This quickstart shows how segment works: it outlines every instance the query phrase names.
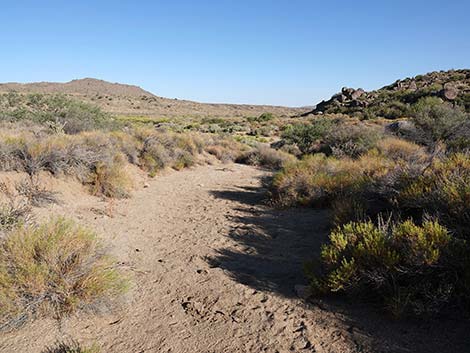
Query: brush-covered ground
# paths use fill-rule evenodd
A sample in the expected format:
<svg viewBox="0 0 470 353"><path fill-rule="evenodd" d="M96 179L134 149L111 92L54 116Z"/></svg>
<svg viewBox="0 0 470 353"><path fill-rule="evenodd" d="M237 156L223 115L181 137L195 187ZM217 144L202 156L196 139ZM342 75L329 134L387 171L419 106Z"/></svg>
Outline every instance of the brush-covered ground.
<svg viewBox="0 0 470 353"><path fill-rule="evenodd" d="M470 300L470 190L470 120L464 104L432 94L409 103L398 121L384 115L360 120L356 114L325 114L292 119L267 112L259 115L219 118L198 116L167 118L111 114L92 104L54 93L8 93L0 95L0 352L356 352L466 352L470 343L467 332Z"/></svg>

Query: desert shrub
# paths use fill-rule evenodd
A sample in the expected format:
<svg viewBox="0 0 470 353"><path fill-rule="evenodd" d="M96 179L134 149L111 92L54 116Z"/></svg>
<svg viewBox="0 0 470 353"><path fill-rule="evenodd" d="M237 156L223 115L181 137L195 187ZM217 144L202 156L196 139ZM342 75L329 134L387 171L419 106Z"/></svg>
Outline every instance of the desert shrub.
<svg viewBox="0 0 470 353"><path fill-rule="evenodd" d="M141 165L152 177L160 170L166 167L171 167L178 170L194 165L196 161L195 156L203 151L204 146L204 142L193 134L180 134L165 132L139 131L139 137L143 142L143 146L140 155L140 161Z"/></svg>
<svg viewBox="0 0 470 353"><path fill-rule="evenodd" d="M378 129L363 125L340 124L336 128L331 130L325 137L325 142L330 150L332 155L338 157L346 157L357 158L372 149L376 145L377 141L381 138L381 134Z"/></svg>
<svg viewBox="0 0 470 353"><path fill-rule="evenodd" d="M38 178L32 177L21 181L15 185L16 190L19 196L25 197L30 205L37 207L52 203L57 203L57 193L50 190L40 184Z"/></svg>
<svg viewBox="0 0 470 353"><path fill-rule="evenodd" d="M330 132L334 125L333 119L327 118L318 118L309 123L298 123L286 126L282 134L282 138L289 144L295 145L305 154L309 153L316 149L316 145L320 143Z"/></svg>
<svg viewBox="0 0 470 353"><path fill-rule="evenodd" d="M20 224L26 223L30 219L31 215L31 209L28 203L22 202L10 201L0 203L0 238L4 237L5 233L9 231L15 227Z"/></svg>
<svg viewBox="0 0 470 353"><path fill-rule="evenodd" d="M25 224L31 220L31 207L29 203L24 200L19 199L8 187L3 181L0 185L0 191L2 195L2 200L0 203L0 239L3 238L6 233L17 226L21 224Z"/></svg>
<svg viewBox="0 0 470 353"><path fill-rule="evenodd" d="M151 176L155 176L157 171L163 169L171 163L171 157L169 152L162 144L150 137L145 139L143 143L143 147L140 153L140 159L141 167L148 171Z"/></svg>
<svg viewBox="0 0 470 353"><path fill-rule="evenodd" d="M140 150L142 149L142 143L135 137L129 132L116 131L112 131L109 135L111 140L111 144L114 146L127 157L128 162L135 165L138 165L139 161Z"/></svg>
<svg viewBox="0 0 470 353"><path fill-rule="evenodd" d="M56 175L62 173L68 174L77 173L80 168L87 168L98 160L102 159L106 153L106 149L99 145L88 144L78 136L71 137L63 136L52 136L45 138L39 138L29 135L24 135L20 136L8 137L2 139L0 143L0 160L4 171L8 171L13 170L27 173L31 176L37 175L42 170L48 171Z"/></svg>
<svg viewBox="0 0 470 353"><path fill-rule="evenodd" d="M172 167L176 170L181 170L181 169L193 166L195 163L195 158L190 152L183 150L179 149L181 150L175 150L173 154L174 161L172 165Z"/></svg>
<svg viewBox="0 0 470 353"><path fill-rule="evenodd" d="M247 121L252 122L265 122L270 121L275 119L275 117L272 113L266 112L264 114L263 112L260 116L254 117L246 117Z"/></svg>
<svg viewBox="0 0 470 353"><path fill-rule="evenodd" d="M125 198L129 196L129 193L132 186L132 182L125 169L124 158L122 154L116 154L110 163L103 162L101 161L94 164L90 174L88 184L89 184L92 195L109 197L114 198Z"/></svg>
<svg viewBox="0 0 470 353"><path fill-rule="evenodd" d="M103 248L94 233L62 218L58 218L38 226L22 226L12 231L0 245L0 327L5 328L20 325L29 319L43 316L59 318L72 313L80 309L103 303L113 296L122 292L125 288L125 282L113 268L111 260L104 254Z"/></svg>
<svg viewBox="0 0 470 353"><path fill-rule="evenodd" d="M416 162L420 162L424 161L430 157L428 155L423 147L412 142L402 139L394 137L387 137L380 140L375 144L379 152L387 158L388 158L394 161L402 161L410 163Z"/></svg>
<svg viewBox="0 0 470 353"><path fill-rule="evenodd" d="M116 126L116 123L111 116L104 112L99 108L95 106L69 98L63 95L31 94L8 93L0 95L0 115L3 119L12 121L29 120L42 124L50 128L54 132L64 132L70 134L74 134L83 131L105 128L111 128Z"/></svg>
<svg viewBox="0 0 470 353"><path fill-rule="evenodd" d="M96 344L90 347L85 347L81 345L77 342L73 340L58 342L51 346L44 349L41 353L98 353L101 351Z"/></svg>
<svg viewBox="0 0 470 353"><path fill-rule="evenodd" d="M458 107L454 107L446 103L442 102L439 98L432 97L428 97L420 100L414 105L411 114L414 123L421 133L418 142L430 145L436 142L440 141L451 145L455 143L461 148L470 146L470 138L463 136L458 132L464 127L468 129L469 115Z"/></svg>
<svg viewBox="0 0 470 353"><path fill-rule="evenodd" d="M460 286L469 277L468 261L454 256L462 251L470 251L468 243L455 241L447 229L436 221L425 221L421 226L409 221L392 224L380 222L378 226L369 221L349 223L337 228L330 234L329 242L322 247L320 262L319 266L310 268L313 289L318 293L347 293L383 302L395 315L414 313L418 315L437 312L445 305L453 304L452 300L456 298L468 297L470 287Z"/></svg>
<svg viewBox="0 0 470 353"><path fill-rule="evenodd" d="M398 197L399 201L399 206L403 209L413 214L421 214L425 213L435 215L445 224L450 227L459 234L465 234L466 238L470 236L468 232L470 225L470 156L467 154L458 153L442 159L437 159L417 177L410 181L400 192Z"/></svg>
<svg viewBox="0 0 470 353"><path fill-rule="evenodd" d="M282 135L284 145L292 145L298 147L302 154L317 153L324 153L328 155L333 155L337 157L346 157L357 158L371 150L382 136L382 132L379 127L363 123L353 122L346 119L338 118L325 117L316 119L308 123L299 123L286 126Z"/></svg>
<svg viewBox="0 0 470 353"><path fill-rule="evenodd" d="M208 153L214 156L219 160L224 163L234 161L238 158L245 152L247 147L231 138L222 136L212 136L207 138L206 143L204 150Z"/></svg>
<svg viewBox="0 0 470 353"><path fill-rule="evenodd" d="M469 118L457 127L453 132L451 138L446 141L446 145L449 150L455 152L470 152L470 114Z"/></svg>
<svg viewBox="0 0 470 353"><path fill-rule="evenodd" d="M272 201L280 206L307 205L326 207L331 205L334 199L353 197L357 198L366 191L372 183L387 174L392 166L388 160L376 153L369 153L356 160L348 159L340 159L319 154L306 156L300 161L286 166L274 176L270 189Z"/></svg>
<svg viewBox="0 0 470 353"><path fill-rule="evenodd" d="M382 117L388 119L395 119L403 117L408 115L409 109L409 105L395 98L389 98L391 99L384 104L378 104L368 107L364 109L364 116L369 117Z"/></svg>
<svg viewBox="0 0 470 353"><path fill-rule="evenodd" d="M236 162L250 165L261 166L274 169L279 169L283 167L283 166L296 160L294 156L282 151L273 149L265 145L260 144L246 153L243 154L236 159Z"/></svg>

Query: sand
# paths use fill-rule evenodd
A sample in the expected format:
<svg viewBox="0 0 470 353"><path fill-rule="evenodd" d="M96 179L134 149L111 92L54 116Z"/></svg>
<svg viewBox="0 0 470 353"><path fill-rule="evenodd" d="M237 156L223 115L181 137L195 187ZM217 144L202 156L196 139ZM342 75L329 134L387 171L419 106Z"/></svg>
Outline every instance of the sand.
<svg viewBox="0 0 470 353"><path fill-rule="evenodd" d="M131 278L133 284L123 303L111 312L78 314L59 323L53 320L38 320L16 331L0 334L0 352L39 352L58 340L73 339L86 345L97 343L103 352L332 352L464 352L469 343L465 323L398 323L384 317L380 311L360 304L348 304L343 301L329 300L306 301L296 296L295 285L306 284L302 269L303 263L314 256L328 231L328 212L308 209L294 210L274 210L263 203L265 193L260 181L268 172L248 166L231 164L202 166L178 172L169 172L149 181L141 175L131 199L111 202L88 196L80 185L57 179L48 180L52 187L61 192L61 203L37 210L37 218L45 218L53 214L61 214L74 217L77 221L94 229L109 247L118 267Z"/></svg>

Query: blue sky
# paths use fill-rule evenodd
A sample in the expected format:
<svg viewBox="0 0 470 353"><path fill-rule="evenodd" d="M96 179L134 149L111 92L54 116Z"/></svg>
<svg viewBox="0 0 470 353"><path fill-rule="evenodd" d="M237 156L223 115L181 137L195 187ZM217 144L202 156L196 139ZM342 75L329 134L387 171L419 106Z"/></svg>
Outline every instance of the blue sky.
<svg viewBox="0 0 470 353"><path fill-rule="evenodd" d="M310 1L305 0L169 1L86 1L0 1L0 82L67 81L75 78L94 77L116 82L136 84L160 96L190 99L199 101L291 105L311 105L329 97L343 86L361 87L367 89L377 88L401 78L435 70L470 67L470 1L443 0Z"/></svg>

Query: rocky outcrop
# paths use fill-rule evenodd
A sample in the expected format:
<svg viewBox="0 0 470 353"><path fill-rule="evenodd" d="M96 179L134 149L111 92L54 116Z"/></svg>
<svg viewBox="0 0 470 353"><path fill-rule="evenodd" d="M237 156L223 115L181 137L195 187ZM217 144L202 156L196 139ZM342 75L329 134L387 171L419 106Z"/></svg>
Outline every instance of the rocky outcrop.
<svg viewBox="0 0 470 353"><path fill-rule="evenodd" d="M360 88L358 89L343 87L340 93L333 95L331 99L318 103L314 109L302 115L305 116L312 114L339 113L355 115L359 115L369 113L380 116L385 112L389 111L392 117L396 115L400 116L400 109L411 105L421 98L429 96L439 97L445 101L451 102L462 106L468 111L470 111L470 70L451 70L447 71L434 72L414 77L396 81L392 84L375 91L367 92Z"/></svg>

